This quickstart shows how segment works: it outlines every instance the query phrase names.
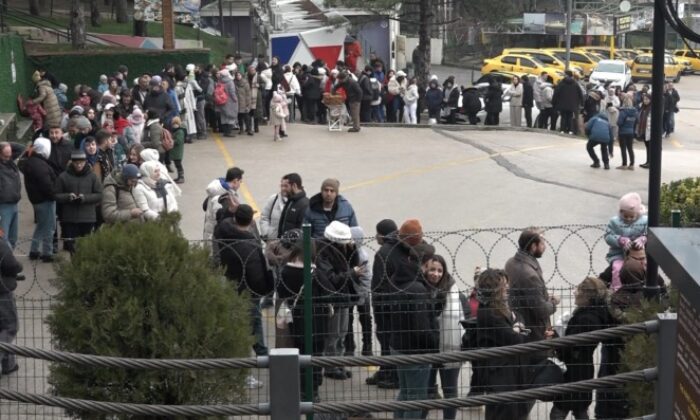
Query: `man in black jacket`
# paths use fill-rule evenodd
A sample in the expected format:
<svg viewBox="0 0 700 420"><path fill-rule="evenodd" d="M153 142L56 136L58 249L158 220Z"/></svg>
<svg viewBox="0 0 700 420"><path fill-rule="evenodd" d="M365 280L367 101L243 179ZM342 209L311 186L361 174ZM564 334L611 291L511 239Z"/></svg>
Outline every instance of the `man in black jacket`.
<svg viewBox="0 0 700 420"><path fill-rule="evenodd" d="M21 180L18 167L13 160L11 144L6 142L0 142L0 227L5 233L5 237L13 250L16 245L18 236L18 219L19 217L18 204L21 198Z"/></svg>
<svg viewBox="0 0 700 420"><path fill-rule="evenodd" d="M34 140L33 149L24 167L25 185L28 197L34 208L36 224L31 244L29 257L32 261L41 258L45 262L53 262L53 238L56 220L56 205L54 191L54 184L57 177L58 169L53 166L48 159L51 153L51 140L41 137Z"/></svg>
<svg viewBox="0 0 700 420"><path fill-rule="evenodd" d="M284 233L292 229L298 229L302 227L303 222L306 211L309 205L309 200L303 188L301 176L296 173L290 173L281 178L289 184L289 190L287 200L280 216L278 231L278 237L281 238Z"/></svg>
<svg viewBox="0 0 700 420"><path fill-rule="evenodd" d="M151 109L156 110L161 121L166 121L168 116L176 109L176 105L172 103L170 96L164 91L161 85L161 79L159 76L155 76L149 81L150 91L143 102L144 110L149 110Z"/></svg>
<svg viewBox="0 0 700 420"><path fill-rule="evenodd" d="M553 99L553 107L561 114L561 119L560 132L572 134L574 129L573 126L573 119L574 115L579 109L583 101L583 94L580 87L574 78L572 71L566 70L566 76L557 86L554 92Z"/></svg>
<svg viewBox="0 0 700 420"><path fill-rule="evenodd" d="M532 84L531 84L527 75L523 75L522 78L523 91L522 102L522 108L523 106L526 122L526 126L531 129L532 126L532 110L534 103L534 90Z"/></svg>
<svg viewBox="0 0 700 420"><path fill-rule="evenodd" d="M365 66L364 71L360 74L358 82L362 90L362 98L360 112L360 122L365 123L370 122L371 118L371 106L373 95L372 85L370 79L373 73L372 67L368 66Z"/></svg>
<svg viewBox="0 0 700 420"><path fill-rule="evenodd" d="M9 343L13 342L17 334L19 326L16 305L13 292L16 288L18 278L18 274L22 271L22 266L16 259L13 254L12 250L4 237L4 232L0 228L0 342ZM17 371L18 367L13 354L0 351L0 376L9 374L13 372Z"/></svg>
<svg viewBox="0 0 700 420"><path fill-rule="evenodd" d="M51 126L49 129L49 138L51 141L51 153L49 160L55 167L60 168L61 172L65 171L71 158L71 154L74 148L70 141L64 136L64 133L60 126Z"/></svg>
<svg viewBox="0 0 700 420"><path fill-rule="evenodd" d="M348 105L350 115L354 126L347 131L351 132L360 132L360 114L361 102L363 98L363 94L362 89L358 83L354 81L350 75L345 72L338 73L338 83L332 92L335 92L339 87L343 87L347 95L346 102Z"/></svg>

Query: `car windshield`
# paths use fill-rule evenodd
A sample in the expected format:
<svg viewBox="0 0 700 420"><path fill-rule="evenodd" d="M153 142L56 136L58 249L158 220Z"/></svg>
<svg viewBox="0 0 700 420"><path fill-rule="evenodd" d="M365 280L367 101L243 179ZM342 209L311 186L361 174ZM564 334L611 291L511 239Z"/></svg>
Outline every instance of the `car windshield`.
<svg viewBox="0 0 700 420"><path fill-rule="evenodd" d="M639 64L652 64L652 57L650 56L638 56L635 60L636 63Z"/></svg>
<svg viewBox="0 0 700 420"><path fill-rule="evenodd" d="M596 72L615 73L624 73L624 64L620 63L602 62L598 64L595 70Z"/></svg>

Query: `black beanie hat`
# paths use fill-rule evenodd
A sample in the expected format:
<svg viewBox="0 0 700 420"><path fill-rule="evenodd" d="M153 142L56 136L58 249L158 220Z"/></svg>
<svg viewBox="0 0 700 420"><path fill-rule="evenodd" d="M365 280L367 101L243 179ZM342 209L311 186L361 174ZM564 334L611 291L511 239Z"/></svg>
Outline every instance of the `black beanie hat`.
<svg viewBox="0 0 700 420"><path fill-rule="evenodd" d="M379 235L386 236L398 230L398 227L394 221L390 219L384 219L379 222L376 226L376 231Z"/></svg>

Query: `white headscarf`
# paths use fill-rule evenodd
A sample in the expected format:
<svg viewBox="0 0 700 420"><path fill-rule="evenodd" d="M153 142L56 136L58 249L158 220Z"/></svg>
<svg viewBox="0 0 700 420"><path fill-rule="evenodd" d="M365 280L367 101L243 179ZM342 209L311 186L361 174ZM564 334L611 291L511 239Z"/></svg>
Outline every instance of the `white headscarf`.
<svg viewBox="0 0 700 420"><path fill-rule="evenodd" d="M178 197L182 195L182 191L173 180L169 174L168 170L166 166L159 162L159 154L157 150L153 149L145 149L140 152L140 155L144 162L142 166L149 162L155 162L160 165L161 173L161 179L168 181L172 184L174 196Z"/></svg>
<svg viewBox="0 0 700 420"><path fill-rule="evenodd" d="M48 138L40 137L35 139L33 145L33 151L47 159L49 158L51 151L51 142Z"/></svg>

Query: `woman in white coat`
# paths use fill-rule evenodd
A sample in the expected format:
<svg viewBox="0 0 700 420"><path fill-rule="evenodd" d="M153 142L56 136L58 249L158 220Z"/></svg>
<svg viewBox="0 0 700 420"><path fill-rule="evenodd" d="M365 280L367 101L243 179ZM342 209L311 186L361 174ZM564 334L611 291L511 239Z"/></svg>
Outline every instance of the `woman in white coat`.
<svg viewBox="0 0 700 420"><path fill-rule="evenodd" d="M518 76L514 76L511 86L508 89L507 93L510 97L510 123L512 127L520 127L522 124L522 105L523 87Z"/></svg>
<svg viewBox="0 0 700 420"><path fill-rule="evenodd" d="M455 281L449 273L445 259L439 255L435 255L423 263L423 273L428 285L432 287L431 292L436 302L435 314L439 325L440 337L439 349L441 353L446 352L461 351L461 344L462 328L459 321L465 319L464 312L460 298L460 293ZM445 398L453 398L458 396L458 386L461 363L457 362L438 365L433 365L430 376L428 389L429 395L437 392L436 378L439 371L442 390ZM443 413L443 419L456 419L456 408L444 408Z"/></svg>
<svg viewBox="0 0 700 420"><path fill-rule="evenodd" d="M163 211L170 212L178 211L178 207L172 183L166 180L161 178L161 166L158 162L150 161L142 163L140 170L142 176L133 191L133 195L137 205L141 209L146 220L157 220Z"/></svg>

